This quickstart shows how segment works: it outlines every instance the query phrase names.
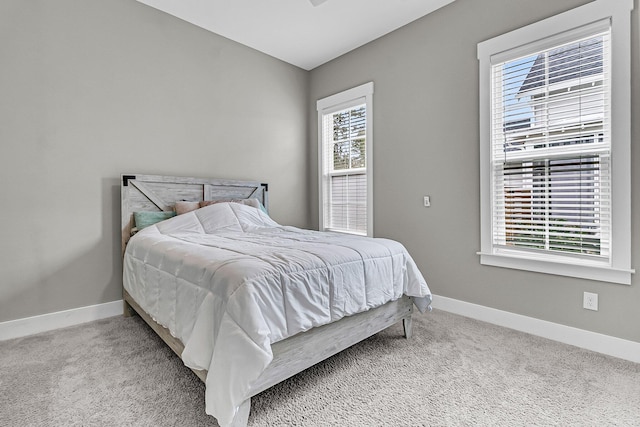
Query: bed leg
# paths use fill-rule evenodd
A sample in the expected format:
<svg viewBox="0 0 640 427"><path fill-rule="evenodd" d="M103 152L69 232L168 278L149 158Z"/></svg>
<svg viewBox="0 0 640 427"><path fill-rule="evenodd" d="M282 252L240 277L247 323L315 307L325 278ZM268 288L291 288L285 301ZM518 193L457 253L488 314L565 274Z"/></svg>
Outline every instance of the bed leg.
<svg viewBox="0 0 640 427"><path fill-rule="evenodd" d="M239 406L238 411L235 416L232 423L231 423L230 427L246 427L248 423L249 416L251 403L250 404L251 399L248 398Z"/></svg>
<svg viewBox="0 0 640 427"><path fill-rule="evenodd" d="M123 301L123 316L126 317L132 317L135 313L135 312L129 304L124 300Z"/></svg>
<svg viewBox="0 0 640 427"><path fill-rule="evenodd" d="M404 335L406 339L410 339L412 335L412 320L411 316L404 318L403 321Z"/></svg>

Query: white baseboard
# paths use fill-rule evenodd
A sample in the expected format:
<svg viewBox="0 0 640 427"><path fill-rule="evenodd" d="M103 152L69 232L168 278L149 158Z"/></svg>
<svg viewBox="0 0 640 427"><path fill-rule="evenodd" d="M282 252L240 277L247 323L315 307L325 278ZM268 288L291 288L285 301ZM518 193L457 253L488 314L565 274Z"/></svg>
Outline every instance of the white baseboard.
<svg viewBox="0 0 640 427"><path fill-rule="evenodd" d="M604 354L635 362L640 364L640 343L580 329L534 318L446 297L434 295L432 307L441 310L524 332Z"/></svg>
<svg viewBox="0 0 640 427"><path fill-rule="evenodd" d="M433 308L539 336L634 362L640 364L640 343L580 329L458 300L442 296L434 295L432 304ZM123 300L117 300L112 302L73 309L15 320L0 323L0 341L21 337L123 314Z"/></svg>
<svg viewBox="0 0 640 427"><path fill-rule="evenodd" d="M123 301L120 300L111 302L84 307L9 321L0 323L0 341L34 334L75 325L118 315L123 314Z"/></svg>

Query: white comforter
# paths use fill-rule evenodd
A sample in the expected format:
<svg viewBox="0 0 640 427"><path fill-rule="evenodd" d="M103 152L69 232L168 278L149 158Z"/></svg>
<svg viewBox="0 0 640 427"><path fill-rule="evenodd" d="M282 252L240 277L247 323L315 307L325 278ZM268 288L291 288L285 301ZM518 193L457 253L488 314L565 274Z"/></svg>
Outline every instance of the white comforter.
<svg viewBox="0 0 640 427"><path fill-rule="evenodd" d="M191 368L208 370L206 389L206 411L224 425L231 423L239 405L250 396L251 386L272 360L271 344L295 334L383 304L399 298L404 294L416 297L416 304L422 312L430 305L431 295L424 279L404 247L395 241L312 231L278 225L259 209L234 203L220 203L179 216L141 230L129 241L124 260L124 287L146 312L186 345L182 357L185 364Z"/></svg>

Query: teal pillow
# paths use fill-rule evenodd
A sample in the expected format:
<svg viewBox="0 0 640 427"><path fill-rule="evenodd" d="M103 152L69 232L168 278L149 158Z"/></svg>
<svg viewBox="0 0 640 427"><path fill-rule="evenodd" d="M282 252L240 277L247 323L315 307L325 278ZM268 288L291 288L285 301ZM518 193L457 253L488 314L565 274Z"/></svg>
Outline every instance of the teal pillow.
<svg viewBox="0 0 640 427"><path fill-rule="evenodd" d="M176 216L176 212L172 211L166 212L134 212L134 217L136 228L139 230L159 222Z"/></svg>

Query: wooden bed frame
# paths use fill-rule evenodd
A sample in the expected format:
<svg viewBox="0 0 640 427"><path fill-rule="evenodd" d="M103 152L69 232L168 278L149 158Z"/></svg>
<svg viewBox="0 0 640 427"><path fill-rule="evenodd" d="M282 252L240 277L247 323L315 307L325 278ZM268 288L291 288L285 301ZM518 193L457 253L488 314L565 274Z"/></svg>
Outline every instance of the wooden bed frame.
<svg viewBox="0 0 640 427"><path fill-rule="evenodd" d="M406 296L398 300L390 302L384 305L296 335L272 344L273 360L251 388L249 395L253 396L290 377L375 334L402 320L404 328L404 337L410 338L412 330L411 316L413 311L413 299ZM131 234L133 223L133 211L171 211L176 201L194 201L233 198L258 198L268 210L268 185L260 182L131 174L122 176L121 186L122 240L123 254ZM170 334L169 330L154 321L124 289L123 291L124 315L129 316L136 312L180 358L185 345ZM250 396L242 404L234 419L232 426L246 426L250 410ZM191 369L204 382L207 376L207 371Z"/></svg>

